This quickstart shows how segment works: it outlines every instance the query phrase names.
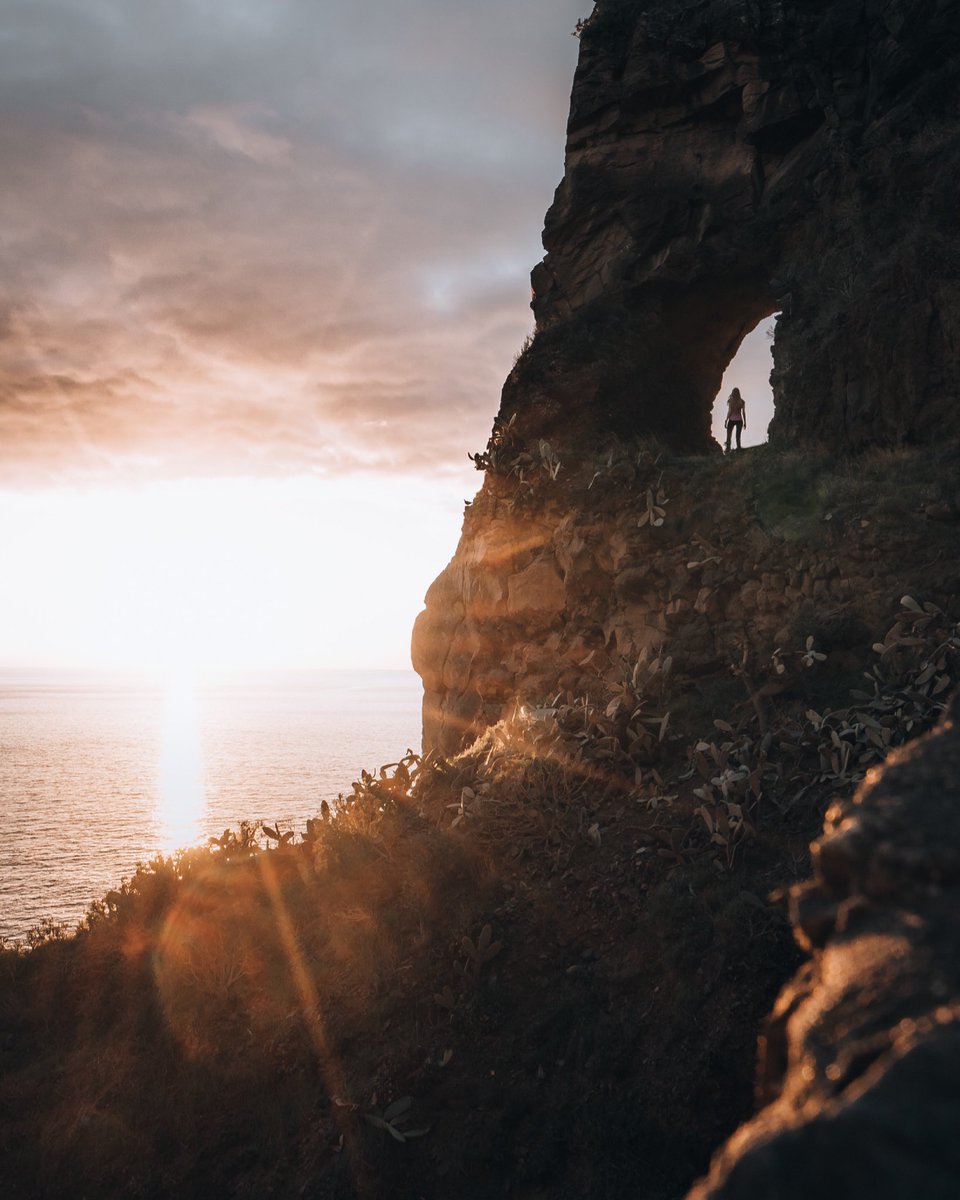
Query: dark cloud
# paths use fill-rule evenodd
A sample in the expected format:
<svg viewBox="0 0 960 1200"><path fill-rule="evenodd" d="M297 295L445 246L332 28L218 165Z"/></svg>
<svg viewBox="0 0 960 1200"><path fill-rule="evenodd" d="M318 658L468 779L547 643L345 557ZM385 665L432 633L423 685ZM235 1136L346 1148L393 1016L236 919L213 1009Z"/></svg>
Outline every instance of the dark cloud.
<svg viewBox="0 0 960 1200"><path fill-rule="evenodd" d="M338 470L361 467L440 470L484 441L511 358L531 324L526 305L542 216L562 169L563 129L577 43L568 34L589 5L580 0L324 0L167 0L161 5L132 5L120 0L0 0L5 35L0 46L0 480L17 481L74 473Z"/></svg>

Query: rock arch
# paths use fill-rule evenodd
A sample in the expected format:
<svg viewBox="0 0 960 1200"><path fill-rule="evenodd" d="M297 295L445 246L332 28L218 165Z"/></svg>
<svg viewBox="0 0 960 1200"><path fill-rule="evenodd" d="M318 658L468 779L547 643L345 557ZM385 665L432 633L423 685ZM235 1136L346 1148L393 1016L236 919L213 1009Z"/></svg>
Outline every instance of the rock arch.
<svg viewBox="0 0 960 1200"><path fill-rule="evenodd" d="M730 512L715 529L719 493L699 508L697 486L682 497L690 466L678 462L665 476L658 447L635 445L645 437L683 454L714 450L709 417L724 371L748 329L778 310L772 381L775 411L768 438L775 447L822 441L839 449L960 437L960 243L956 231L956 198L960 191L960 2L940 0L600 0L584 29L571 103L565 173L544 226L545 259L532 272L536 332L505 383L480 495L468 510L455 558L430 589L412 638L414 666L424 680L424 746L449 753L529 699L534 702L566 690L585 695L646 654L669 645L677 669L694 676L729 654L743 621L769 649L783 643L797 598L823 599L837 589L813 542L804 572L777 558L777 541L753 526L738 569L729 551ZM675 497L664 539L648 540L670 497ZM838 603L864 599L839 588ZM876 613L854 612L872 630ZM728 546L721 566L713 544Z"/></svg>
<svg viewBox="0 0 960 1200"><path fill-rule="evenodd" d="M960 358L960 250L953 226L960 174L958 126L960 6L929 0L891 0L883 6L819 2L758 5L735 0L601 0L585 29L572 99L564 176L544 225L545 258L532 273L537 335L505 385L500 413L530 434L579 443L588 432L650 433L680 452L710 448L709 405L745 331L781 307L773 378L777 413L770 438L783 444L815 436L851 448L960 432L954 385Z"/></svg>
<svg viewBox="0 0 960 1200"><path fill-rule="evenodd" d="M776 319L780 313L766 317L747 333L727 367L713 406L712 423L713 436L718 441L725 442L725 419L728 395L734 386L740 389L747 406L747 421L743 436L744 444L748 446L767 443L768 427L772 417L772 392L770 381L772 366L772 352L776 335Z"/></svg>

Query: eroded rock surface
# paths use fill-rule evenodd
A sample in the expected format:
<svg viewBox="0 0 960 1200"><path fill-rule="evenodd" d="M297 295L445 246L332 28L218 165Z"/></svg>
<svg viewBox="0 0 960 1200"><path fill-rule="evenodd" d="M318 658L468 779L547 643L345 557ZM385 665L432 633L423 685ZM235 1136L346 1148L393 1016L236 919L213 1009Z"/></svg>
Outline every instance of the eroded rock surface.
<svg viewBox="0 0 960 1200"><path fill-rule="evenodd" d="M618 446L590 458L563 462L557 479L492 475L467 513L456 558L431 588L413 634L413 662L424 681L424 746L454 753L521 704L542 705L567 692L606 704L617 685L629 680L639 659L671 658L673 675L685 695L695 696L702 680L730 674L746 653L759 665L776 650L795 656L810 636L828 659L825 668L856 679L877 657L870 647L884 638L905 592L945 605L959 588L955 527L923 516L921 468L933 479L939 470L918 453L891 461L889 469L909 472L909 485L838 479L831 459L818 466L764 449L739 458L658 460L655 455Z"/></svg>
<svg viewBox="0 0 960 1200"><path fill-rule="evenodd" d="M776 532L726 495L699 503L688 495L682 466L674 473L664 525L639 526L659 473L628 462L642 438L673 454L711 450L710 411L723 373L745 334L762 318L777 311L772 442L781 449L822 441L835 451L911 442L955 443L960 431L960 247L956 235L956 197L960 192L960 3L956 0L775 0L601 0L584 30L571 104L565 174L545 223L546 258L533 272L537 332L505 384L494 433L480 460L488 479L467 516L455 559L430 591L414 636L414 662L425 684L424 745L455 751L519 700L537 700L626 668L644 651L678 652L695 670L728 657L744 639L772 650L802 600L836 612L836 621L881 634L878 622L931 558L907 535L902 553L850 526L820 526L804 539Z"/></svg>
<svg viewBox="0 0 960 1200"><path fill-rule="evenodd" d="M545 222L546 257L533 273L537 335L505 386L500 417L517 414L521 434L574 446L592 433L655 434L675 450L710 448L710 410L725 369L745 334L765 316L780 311L776 334L774 439L784 445L819 438L839 447L935 438L960 429L955 383L960 342L960 254L954 226L960 171L958 128L960 7L955 0L776 0L601 0L584 30L571 105L564 177Z"/></svg>
<svg viewBox="0 0 960 1200"><path fill-rule="evenodd" d="M711 450L710 410L725 369L748 330L776 311L774 449L824 443L842 455L874 445L955 444L960 433L960 248L956 236L956 197L960 190L960 4L955 0L888 0L749 3L745 0L601 0L586 29L572 99L565 175L545 224L546 259L533 273L537 333L505 384L480 495L467 512L457 554L431 590L414 634L414 662L424 681L424 747L450 754L522 703L542 704L559 694L606 699L640 662L670 662L681 705L738 662L813 645L828 656L830 697L849 694L905 593L950 609L956 595L955 464L941 473L946 491L922 495L916 480L937 478L936 455L888 460L888 478L871 489L837 489L827 474L864 471L841 460L805 476L789 453L742 463L678 457ZM896 754L851 801L835 806L816 852L816 879L793 894L795 928L813 958L782 995L763 1038L759 1115L732 1138L690 1200L952 1198L960 1194L960 918L960 709L934 733Z"/></svg>
<svg viewBox="0 0 960 1200"><path fill-rule="evenodd" d="M760 1098L771 1103L716 1156L711 1176L690 1194L690 1200L790 1200L811 1197L882 1200L911 1196L947 1200L960 1194L960 982L960 699L955 698L948 716L935 731L891 756L851 801L829 811L825 836L815 847L815 879L792 895L797 936L812 952L812 961L782 994L765 1035Z"/></svg>

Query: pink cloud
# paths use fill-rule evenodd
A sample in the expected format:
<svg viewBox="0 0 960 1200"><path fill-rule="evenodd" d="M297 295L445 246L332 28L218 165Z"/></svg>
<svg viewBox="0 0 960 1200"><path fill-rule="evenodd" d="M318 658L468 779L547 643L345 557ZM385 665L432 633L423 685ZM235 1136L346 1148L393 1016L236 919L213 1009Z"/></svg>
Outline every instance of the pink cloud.
<svg viewBox="0 0 960 1200"><path fill-rule="evenodd" d="M575 46L568 33L582 5L572 0L496 0L482 11L466 0L416 0L401 13L385 6L374 25L348 0L314 7L283 0L251 0L204 22L186 2L143 11L109 0L82 14L50 0L34 18L22 11L0 51L0 156L0 483L44 475L135 469L162 475L231 470L442 470L484 442L512 356L530 327L528 272L539 255L538 228L561 169L563 130Z"/></svg>

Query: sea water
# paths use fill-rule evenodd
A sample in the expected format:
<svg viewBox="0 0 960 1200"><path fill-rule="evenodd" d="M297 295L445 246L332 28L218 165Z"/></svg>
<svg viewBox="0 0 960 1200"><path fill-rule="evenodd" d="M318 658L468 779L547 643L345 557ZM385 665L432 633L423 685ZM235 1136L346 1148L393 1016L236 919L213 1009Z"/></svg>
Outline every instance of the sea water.
<svg viewBox="0 0 960 1200"><path fill-rule="evenodd" d="M249 819L300 831L326 798L332 804L364 770L372 770L420 747L420 682L411 671L303 671L202 679L181 677L162 680L84 673L5 671L0 680L0 938L21 938L44 918L75 925L90 904L156 854L201 842Z"/></svg>

